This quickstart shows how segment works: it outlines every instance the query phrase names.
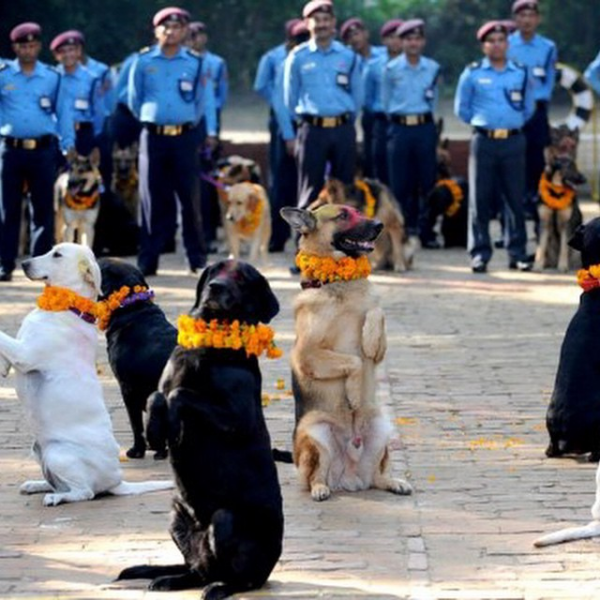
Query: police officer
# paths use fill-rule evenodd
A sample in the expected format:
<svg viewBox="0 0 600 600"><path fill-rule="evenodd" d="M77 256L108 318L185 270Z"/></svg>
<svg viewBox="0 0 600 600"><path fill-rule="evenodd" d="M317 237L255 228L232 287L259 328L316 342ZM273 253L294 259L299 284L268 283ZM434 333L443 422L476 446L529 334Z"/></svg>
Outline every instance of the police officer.
<svg viewBox="0 0 600 600"><path fill-rule="evenodd" d="M508 58L527 67L534 90L535 112L524 128L526 143L526 210L537 222L537 202L539 181L544 168L544 148L550 144L550 135L548 117L548 106L551 100L556 76L557 49L555 43L537 33L540 19L538 0L516 0L511 7L517 30L509 36Z"/></svg>
<svg viewBox="0 0 600 600"><path fill-rule="evenodd" d="M62 88L63 96L73 117L73 124L75 139L75 148L78 153L85 156L89 155L94 147L95 136L99 134L102 121L104 107L101 100L100 80L79 63L79 47L82 41L81 33L75 30L70 30L57 35L51 42L50 47L59 65L57 69L62 75Z"/></svg>
<svg viewBox="0 0 600 600"><path fill-rule="evenodd" d="M396 33L403 21L399 19L391 19L381 27L380 32L382 42L386 49L377 59L370 61L363 70L364 86L364 112L371 114L373 118L371 152L372 176L386 184L389 184L387 160L387 133L388 127L387 116L383 107L382 87L383 73L387 62L399 56L402 51L402 40Z"/></svg>
<svg viewBox="0 0 600 600"><path fill-rule="evenodd" d="M600 95L600 51L595 59L589 64L585 71L584 76L589 85L594 89L596 93Z"/></svg>
<svg viewBox="0 0 600 600"><path fill-rule="evenodd" d="M128 107L128 85L130 72L131 68L137 57L136 51L125 58L119 67L114 88L115 107L110 119L110 132L109 137L116 143L119 148L125 148L130 146L139 140L141 129L141 125L135 116Z"/></svg>
<svg viewBox="0 0 600 600"><path fill-rule="evenodd" d="M332 2L326 0L312 0L304 6L302 14L312 38L295 48L286 59L284 70L284 97L287 108L301 120L296 141L296 155L299 181L298 204L303 209L317 197L323 186L328 162L331 176L349 184L353 181L356 167L356 136L354 120L362 104L363 93L359 59L353 51L334 39L336 21Z"/></svg>
<svg viewBox="0 0 600 600"><path fill-rule="evenodd" d="M340 37L343 42L350 47L360 56L362 69L366 69L371 62L378 61L376 60L387 52L384 46L375 46L370 43L369 32L361 18L353 17L344 22L340 29ZM361 118L361 126L363 134L362 155L361 159L363 175L367 177L374 177L374 167L372 159L373 149L373 132L375 117L370 107L363 105L363 110Z"/></svg>
<svg viewBox="0 0 600 600"><path fill-rule="evenodd" d="M160 254L174 231L174 193L181 206L184 245L190 270L194 272L206 265L206 251L201 221L198 174L198 139L197 126L205 110L204 100L210 101L214 110L214 99L211 93L212 86L204 86L202 80L202 59L192 50L182 46L187 34L187 25L190 19L188 12L175 6L159 10L152 20L158 44L139 53L131 67L129 93L129 107L144 126L140 137L139 185L142 214L141 241L137 264L145 275L154 275L157 271Z"/></svg>
<svg viewBox="0 0 600 600"><path fill-rule="evenodd" d="M522 200L525 187L525 138L522 131L525 124L534 112L533 90L526 67L518 65L507 58L508 41L506 25L500 21L492 21L483 25L477 33L485 58L468 66L461 75L455 97L455 112L459 118L474 128L470 151L469 172L470 195L469 200L469 238L468 245L473 273L484 273L492 254L489 230L490 213L498 194L502 192L506 205L508 240L509 269L531 270L532 264L526 252L526 234Z"/></svg>
<svg viewBox="0 0 600 600"><path fill-rule="evenodd" d="M425 198L436 183L436 151L437 135L434 121L433 112L437 98L440 67L437 62L421 55L425 44L424 22L418 18L403 22L396 32L402 40L403 53L386 64L383 75L382 90L384 108L389 120L388 165L391 189L402 207L409 236L419 236L423 246L436 249L439 245L431 228Z"/></svg>
<svg viewBox="0 0 600 600"><path fill-rule="evenodd" d="M61 77L57 70L37 60L41 47L41 28L37 23L21 23L10 31L10 39L17 59L10 64L4 63L0 66L0 112L2 116L0 151L0 281L11 281L18 250L24 182L28 183L30 195L31 237L31 255L39 255L48 252L54 243L53 187L56 176L59 151L58 136L60 132L62 148L65 152L75 144L71 118L62 94Z"/></svg>

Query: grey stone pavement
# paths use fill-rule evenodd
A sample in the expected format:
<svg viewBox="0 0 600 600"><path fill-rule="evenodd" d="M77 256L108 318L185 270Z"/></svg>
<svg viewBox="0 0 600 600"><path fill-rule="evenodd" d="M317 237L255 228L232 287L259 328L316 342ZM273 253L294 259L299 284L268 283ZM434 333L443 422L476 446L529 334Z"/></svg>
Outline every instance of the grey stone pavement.
<svg viewBox="0 0 600 600"><path fill-rule="evenodd" d="M335 494L329 501L316 504L298 482L293 465L278 466L285 505L286 529L283 554L265 589L243 597L295 598L399 598L447 600L600 599L598 568L599 539L539 550L531 546L534 538L559 526L587 522L593 497L595 466L574 459L550 460L543 455L547 440L544 419L565 329L580 297L574 274L509 272L505 251L497 251L486 275L471 274L464 250L420 251L413 272L372 275L387 315L388 353L379 371L378 395L397 427L391 453L393 474L410 479L416 492L408 498L377 491ZM38 477L39 470L30 453L30 433L10 376L0 382L0 598L134 599L167 597L145 591L144 582L118 584L111 582L121 568L135 564L179 562L180 556L167 534L171 493L163 492L137 497L108 498L44 509L40 496L19 496L18 486L25 479ZM262 361L264 390L273 400L265 410L274 445L289 448L293 422L293 399L275 385L281 377L289 389L288 353L294 338L291 305L299 286L287 269L292 259L290 253L271 256L272 264L264 269L281 301L281 312L273 324L286 355L281 361ZM158 301L172 320L192 306L196 278L187 274L180 254L164 256L158 276L150 280ZM31 310L41 287L18 274L13 282L0 287L0 329L14 335L24 315ZM99 334L99 372L120 446L126 449L131 441L125 411L105 357L104 340ZM122 462L125 479L133 481L170 475L168 462L156 463L150 454L143 460ZM198 598L198 591L167 594L169 598ZM586 207L587 216L596 215L596 205Z"/></svg>

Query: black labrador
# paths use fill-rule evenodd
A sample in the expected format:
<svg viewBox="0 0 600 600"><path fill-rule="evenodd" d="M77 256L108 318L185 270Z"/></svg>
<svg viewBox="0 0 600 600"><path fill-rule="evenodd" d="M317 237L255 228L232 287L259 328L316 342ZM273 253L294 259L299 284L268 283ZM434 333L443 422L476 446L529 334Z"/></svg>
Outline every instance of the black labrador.
<svg viewBox="0 0 600 600"><path fill-rule="evenodd" d="M258 589L265 583L281 554L284 523L281 492L261 403L262 378L257 358L243 349L187 348L177 346L169 361L151 405L147 439L167 435L170 458L177 486L170 529L171 536L184 557L184 564L168 566L140 566L124 569L118 579L150 578L152 590L178 590L204 586L203 597L213 600L239 592ZM227 259L205 269L198 283L195 303L190 313L193 318L238 320L250 324L267 323L278 313L279 305L266 279L252 265Z"/></svg>
<svg viewBox="0 0 600 600"><path fill-rule="evenodd" d="M136 298L133 293L135 286L149 287L143 275L137 267L121 260L110 258L101 258L99 262L102 278L102 295L99 300L106 300L112 293L117 292L124 286L128 286L132 291L121 307L112 312L106 331L108 357L111 368L118 382L127 411L134 438L134 445L126 452L129 458L143 458L147 447L144 435L143 413L146 409L148 397L157 390L161 374L177 342L177 330L167 319L161 308L150 299ZM166 445L164 441L154 448L156 459L166 458Z"/></svg>
<svg viewBox="0 0 600 600"><path fill-rule="evenodd" d="M579 454L590 453L589 459L593 462L600 460L600 287L582 293L579 306L568 327L561 347L560 358L553 393L547 410L546 423L550 438L550 443L546 451L547 457L559 457L566 454ZM583 268L588 270L591 265L600 265L600 218L596 218L588 223L579 227L569 242L570 247L580 251Z"/></svg>

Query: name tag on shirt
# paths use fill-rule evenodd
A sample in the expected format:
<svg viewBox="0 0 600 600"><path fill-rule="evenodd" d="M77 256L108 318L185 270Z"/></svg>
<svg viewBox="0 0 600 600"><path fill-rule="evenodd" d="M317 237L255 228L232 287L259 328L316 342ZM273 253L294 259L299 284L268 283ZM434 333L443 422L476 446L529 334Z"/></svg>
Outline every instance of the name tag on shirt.
<svg viewBox="0 0 600 600"><path fill-rule="evenodd" d="M75 108L78 110L87 110L89 107L89 103L87 99L76 98L75 103Z"/></svg>
<svg viewBox="0 0 600 600"><path fill-rule="evenodd" d="M517 103L522 101L523 99L523 95L521 91L517 90L513 90L511 91L510 92L510 98L511 102L513 102Z"/></svg>
<svg viewBox="0 0 600 600"><path fill-rule="evenodd" d="M546 75L546 70L542 67L534 67L532 70L533 75L536 77L540 78L544 78Z"/></svg>
<svg viewBox="0 0 600 600"><path fill-rule="evenodd" d="M39 101L39 104L42 109L49 109L52 107L52 103L50 98L46 96L42 96Z"/></svg>
<svg viewBox="0 0 600 600"><path fill-rule="evenodd" d="M301 66L302 71L307 71L315 69L317 65L316 64L315 62L308 62L310 63L306 63Z"/></svg>
<svg viewBox="0 0 600 600"><path fill-rule="evenodd" d="M483 84L490 84L492 83L492 79L490 78L479 78L478 81L478 83Z"/></svg>
<svg viewBox="0 0 600 600"><path fill-rule="evenodd" d="M433 88L429 88L425 90L425 98L429 100L434 99L435 97L435 92Z"/></svg>
<svg viewBox="0 0 600 600"><path fill-rule="evenodd" d="M181 82L180 80L180 88L181 92L192 92L193 90L193 83L190 81L186 80L182 80Z"/></svg>
<svg viewBox="0 0 600 600"><path fill-rule="evenodd" d="M336 76L336 83L341 86L346 87L349 85L349 78L347 74L345 73L338 73Z"/></svg>

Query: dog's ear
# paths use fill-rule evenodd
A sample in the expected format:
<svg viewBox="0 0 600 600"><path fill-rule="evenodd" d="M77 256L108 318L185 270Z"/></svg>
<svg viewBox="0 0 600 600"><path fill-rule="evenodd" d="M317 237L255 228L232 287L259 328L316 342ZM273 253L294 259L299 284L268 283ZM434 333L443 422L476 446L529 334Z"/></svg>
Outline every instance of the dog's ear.
<svg viewBox="0 0 600 600"><path fill-rule="evenodd" d="M99 168L100 162L100 151L98 147L94 147L90 153L89 157L90 163L94 168Z"/></svg>
<svg viewBox="0 0 600 600"><path fill-rule="evenodd" d="M199 306L202 295L202 293L208 282L214 275L215 271L219 270L221 267L219 262L215 264L205 268L202 273L198 281L196 289L196 295L195 302L192 308L191 312L195 311Z"/></svg>
<svg viewBox="0 0 600 600"><path fill-rule="evenodd" d="M281 217L294 229L304 234L309 233L315 230L317 226L317 220L311 211L298 208L289 207L285 207L280 210Z"/></svg>
<svg viewBox="0 0 600 600"><path fill-rule="evenodd" d="M576 250L580 251L584 250L583 249L585 226L584 224L579 225L568 242L569 246Z"/></svg>
<svg viewBox="0 0 600 600"><path fill-rule="evenodd" d="M245 308L252 317L258 321L266 324L279 313L279 302L272 290L268 281L257 269L250 264L240 261L237 266L243 274L243 279L249 283L249 291L247 299L245 303Z"/></svg>
<svg viewBox="0 0 600 600"><path fill-rule="evenodd" d="M91 251L89 256L86 254L82 255L78 263L78 268L84 282L88 285L95 291L96 295L101 295L101 271Z"/></svg>
<svg viewBox="0 0 600 600"><path fill-rule="evenodd" d="M67 151L66 159L68 163L73 163L74 161L77 157L77 152L74 147L70 147Z"/></svg>

